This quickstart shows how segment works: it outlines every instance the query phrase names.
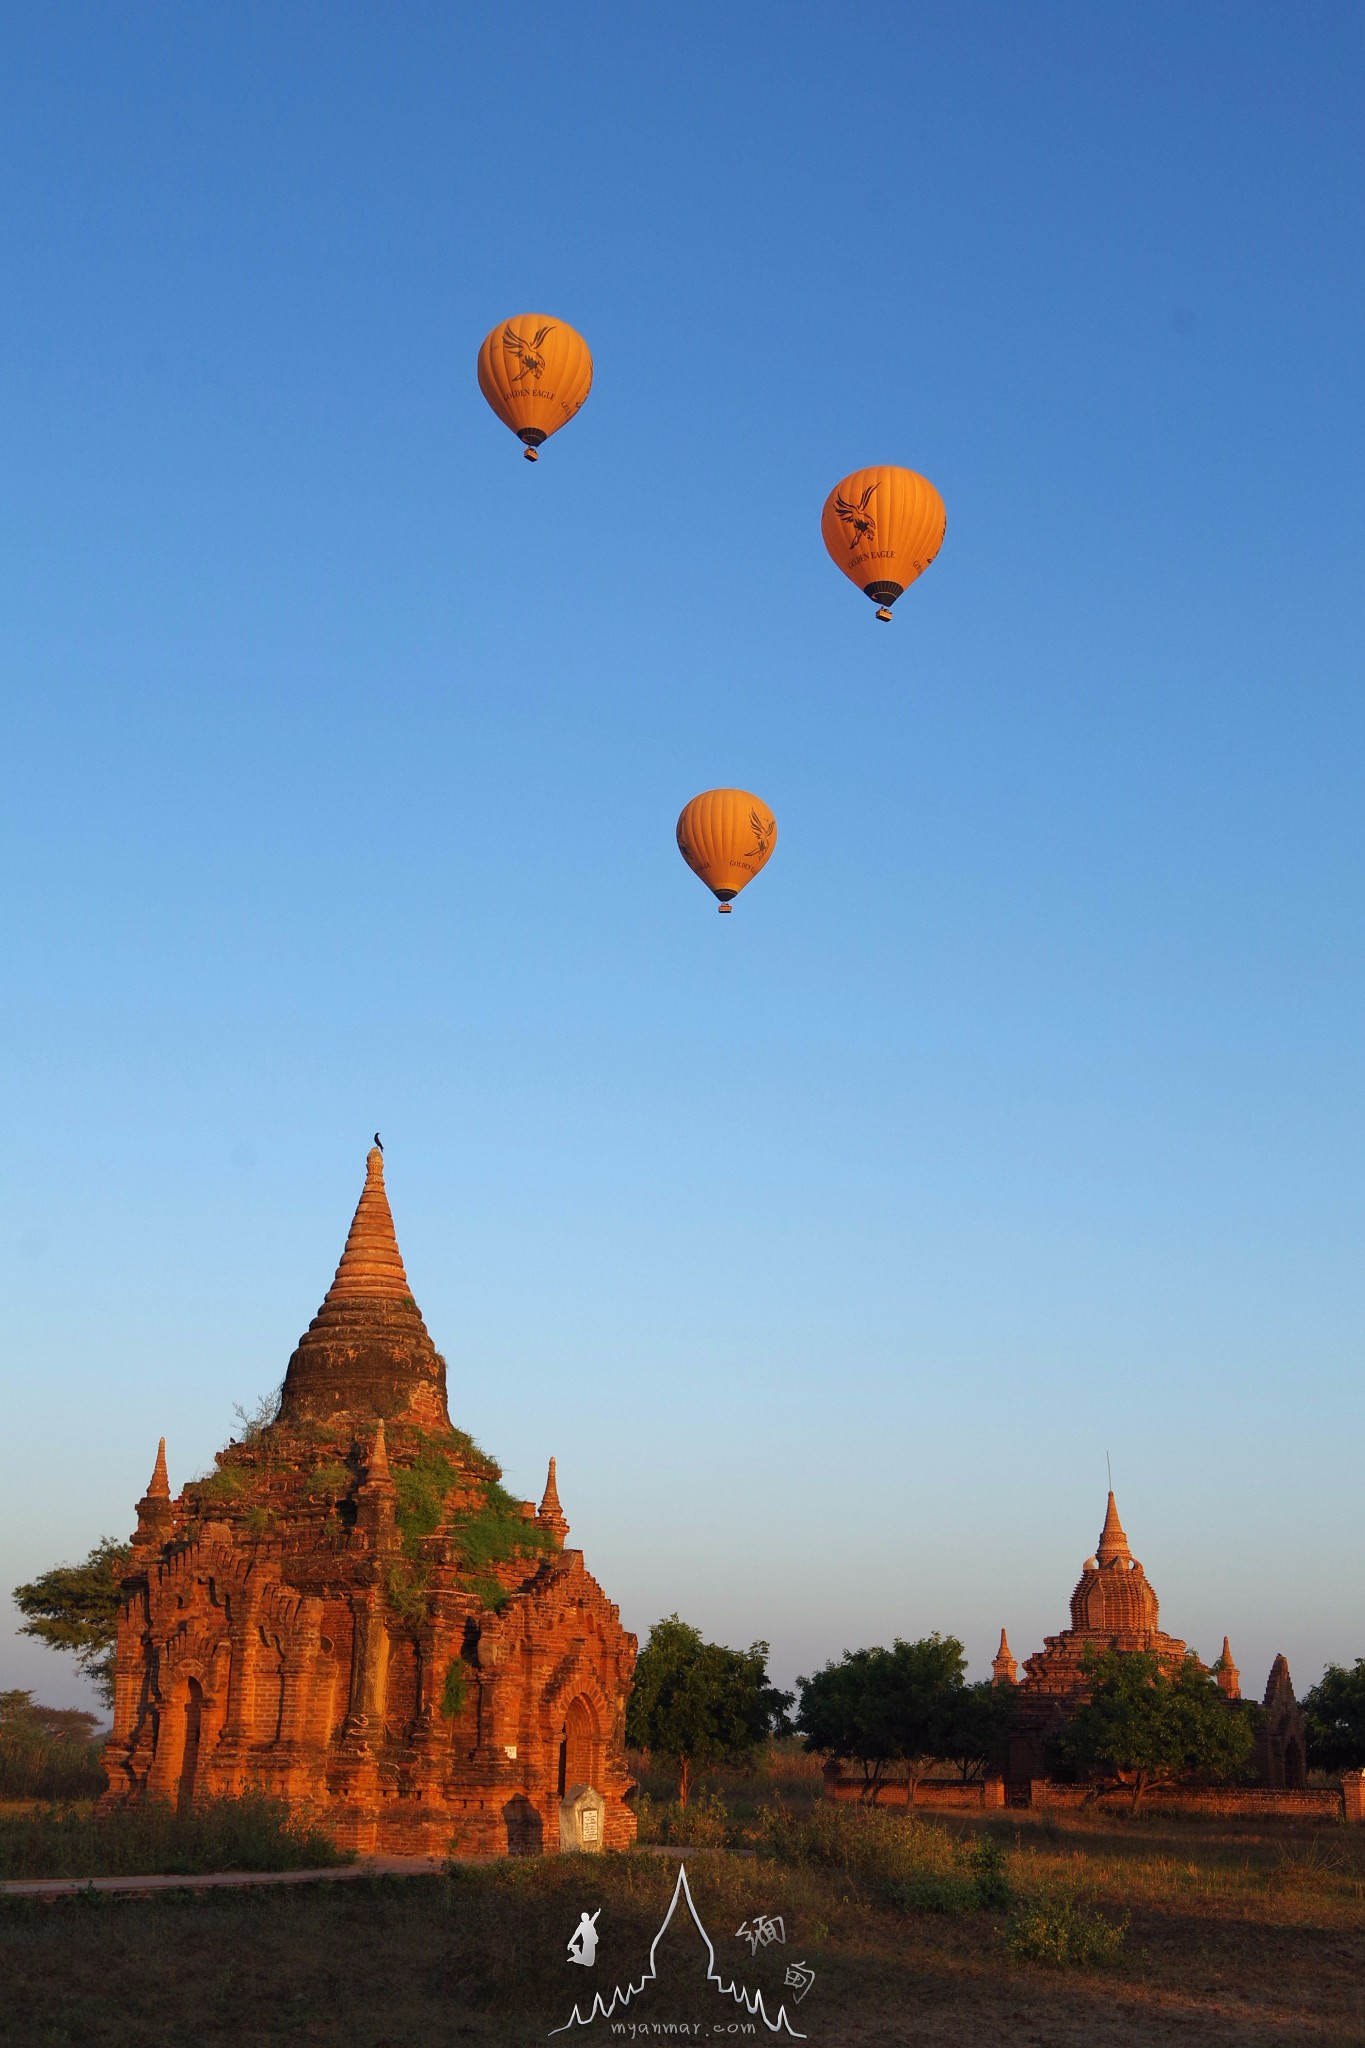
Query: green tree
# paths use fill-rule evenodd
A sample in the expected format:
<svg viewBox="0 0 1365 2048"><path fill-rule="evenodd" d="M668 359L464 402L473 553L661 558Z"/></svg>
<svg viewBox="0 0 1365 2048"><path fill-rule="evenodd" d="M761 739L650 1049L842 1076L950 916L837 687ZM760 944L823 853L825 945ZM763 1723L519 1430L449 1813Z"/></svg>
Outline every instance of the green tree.
<svg viewBox="0 0 1365 2048"><path fill-rule="evenodd" d="M947 1747L957 1696L964 1690L965 1654L960 1641L935 1633L912 1643L896 1638L891 1649L875 1648L849 1652L811 1677L798 1679L799 1699L795 1721L811 1750L860 1764L864 1774L864 1798L874 1803L888 1763L905 1763L909 1782L909 1803L913 1807L920 1778L931 1759L951 1753Z"/></svg>
<svg viewBox="0 0 1365 2048"><path fill-rule="evenodd" d="M96 1715L85 1710L52 1708L34 1700L31 1692L23 1690L0 1690L0 1736L28 1737L56 1742L89 1744L95 1739L98 1722Z"/></svg>
<svg viewBox="0 0 1365 2048"><path fill-rule="evenodd" d="M984 1777L992 1764L1003 1761L1003 1753L1016 1719L1017 1701L1014 1687L985 1681L960 1686L948 1701L942 1754L956 1764L963 1782Z"/></svg>
<svg viewBox="0 0 1365 2048"><path fill-rule="evenodd" d="M1309 1763L1328 1772L1365 1767L1365 1658L1358 1658L1351 1669L1329 1662L1319 1683L1308 1691L1302 1702L1307 1728Z"/></svg>
<svg viewBox="0 0 1365 2048"><path fill-rule="evenodd" d="M112 1710L114 1694L114 1658L121 1583L131 1562L131 1546L108 1537L101 1540L81 1564L57 1567L13 1591L15 1603L28 1618L19 1633L35 1637L54 1648L73 1652L83 1673L93 1683L105 1707Z"/></svg>
<svg viewBox="0 0 1365 2048"><path fill-rule="evenodd" d="M1080 1774L1112 1778L1132 1788L1134 1813L1151 1787L1193 1776L1222 1780L1238 1777L1248 1764L1254 1740L1254 1710L1248 1703L1228 1701L1195 1656L1189 1654L1172 1674L1151 1652L1088 1651L1084 1665L1092 1688L1090 1699L1077 1710L1059 1746Z"/></svg>
<svg viewBox="0 0 1365 2048"><path fill-rule="evenodd" d="M701 1633L673 1615L655 1624L638 1659L627 1714L626 1737L633 1746L667 1757L677 1768L679 1805L686 1806L694 1769L744 1761L769 1734L782 1731L791 1697L772 1686L767 1675L768 1644L758 1641L744 1652L705 1642Z"/></svg>

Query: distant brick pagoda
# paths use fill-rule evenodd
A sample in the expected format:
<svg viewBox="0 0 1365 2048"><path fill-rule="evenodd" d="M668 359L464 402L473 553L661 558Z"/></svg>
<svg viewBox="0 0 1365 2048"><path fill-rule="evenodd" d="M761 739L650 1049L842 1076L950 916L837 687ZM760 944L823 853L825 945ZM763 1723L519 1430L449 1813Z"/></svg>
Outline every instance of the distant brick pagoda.
<svg viewBox="0 0 1365 2048"><path fill-rule="evenodd" d="M994 1684L1015 1686L1019 1723L1010 1743L1008 1776L1015 1784L1044 1774L1046 1743L1063 1731L1071 1714L1090 1694L1084 1662L1088 1651L1153 1652L1164 1669L1175 1671L1190 1653L1186 1644L1160 1630L1157 1594L1129 1547L1111 1489L1096 1554L1086 1560L1070 1601L1071 1628L1045 1639L1044 1649L1027 1659L1018 1683L1004 1630L992 1668ZM1305 1785L1303 1715L1295 1700L1286 1660L1280 1655L1272 1668L1256 1751L1256 1772L1265 1785L1296 1789ZM1225 1698L1240 1699L1240 1680L1226 1635L1214 1672Z"/></svg>
<svg viewBox="0 0 1365 2048"><path fill-rule="evenodd" d="M568 1549L553 1460L540 1509L504 1493L497 1466L449 1422L444 1366L409 1289L384 1187L382 1153L376 1146L335 1280L289 1363L277 1418L217 1455L217 1472L171 1496L162 1441L138 1523L119 1627L114 1730L105 1752L109 1805L261 1788L313 1813L340 1843L363 1851L529 1853L569 1846L626 1846L635 1836L623 1722L637 1646L575 1549Z"/></svg>

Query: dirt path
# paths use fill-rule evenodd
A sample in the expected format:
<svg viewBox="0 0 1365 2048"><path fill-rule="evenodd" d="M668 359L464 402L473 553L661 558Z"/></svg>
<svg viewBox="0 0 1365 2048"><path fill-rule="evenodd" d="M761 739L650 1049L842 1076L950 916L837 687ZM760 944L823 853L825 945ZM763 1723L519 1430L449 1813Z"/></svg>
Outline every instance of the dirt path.
<svg viewBox="0 0 1365 2048"><path fill-rule="evenodd" d="M0 1881L0 1896L59 1897L95 1891L138 1895L167 1890L205 1890L217 1888L336 1882L383 1875L428 1876L441 1872L448 1860L441 1857L397 1856L367 1858L350 1865L274 1872L232 1872L190 1875L145 1875L92 1878L62 1878Z"/></svg>

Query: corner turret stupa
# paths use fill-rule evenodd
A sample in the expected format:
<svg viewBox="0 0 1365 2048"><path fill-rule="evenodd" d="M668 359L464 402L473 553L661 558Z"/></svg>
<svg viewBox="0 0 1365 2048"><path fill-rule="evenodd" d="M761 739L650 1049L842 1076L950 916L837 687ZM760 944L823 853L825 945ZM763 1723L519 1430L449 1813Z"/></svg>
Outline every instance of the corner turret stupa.
<svg viewBox="0 0 1365 2048"><path fill-rule="evenodd" d="M445 1367L408 1286L375 1146L335 1280L288 1364L277 1416L216 1455L216 1471L171 1496L162 1441L139 1518L119 1622L114 1729L104 1753L109 1805L159 1797L185 1806L199 1796L259 1788L311 1811L343 1847L393 1853L521 1853L630 1843L635 1833L623 1725L637 1645L567 1539L553 1459L541 1508L505 1493L497 1465L448 1419Z"/></svg>

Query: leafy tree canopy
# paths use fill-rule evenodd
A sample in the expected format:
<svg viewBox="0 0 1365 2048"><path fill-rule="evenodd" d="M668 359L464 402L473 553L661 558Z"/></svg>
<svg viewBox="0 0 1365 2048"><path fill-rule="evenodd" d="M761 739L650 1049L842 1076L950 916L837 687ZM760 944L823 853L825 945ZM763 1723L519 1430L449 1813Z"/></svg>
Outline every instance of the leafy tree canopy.
<svg viewBox="0 0 1365 2048"><path fill-rule="evenodd" d="M27 1619L20 1632L74 1654L83 1673L94 1684L105 1707L112 1710L114 1693L114 1655L121 1582L131 1562L131 1546L108 1537L101 1540L81 1564L59 1566L14 1590L14 1601Z"/></svg>
<svg viewBox="0 0 1365 2048"><path fill-rule="evenodd" d="M1164 1669L1153 1652L1088 1651L1084 1664L1092 1686L1091 1698L1076 1711L1059 1747L1082 1775L1110 1776L1132 1785L1134 1812L1148 1788L1194 1775L1223 1780L1237 1777L1245 1768L1252 1752L1256 1709L1244 1702L1229 1702L1192 1654L1173 1672Z"/></svg>
<svg viewBox="0 0 1365 2048"><path fill-rule="evenodd" d="M941 1754L956 1764L964 1781L984 1776L989 1766L1001 1759L1017 1714L1017 1699L1014 1687L985 1680L960 1687L949 1697Z"/></svg>
<svg viewBox="0 0 1365 2048"><path fill-rule="evenodd" d="M95 1740L99 1717L87 1710L54 1708L35 1701L31 1692L23 1690L0 1690L0 1738L36 1739L84 1744Z"/></svg>
<svg viewBox="0 0 1365 2048"><path fill-rule="evenodd" d="M791 1696L772 1687L767 1674L768 1643L757 1642L744 1652L705 1642L700 1632L674 1615L655 1623L637 1662L627 1714L627 1740L635 1746L667 1757L677 1765L679 1804L686 1805L693 1769L745 1761L768 1735L782 1730Z"/></svg>
<svg viewBox="0 0 1365 2048"><path fill-rule="evenodd" d="M870 1791L874 1791L890 1761L906 1763L913 1787L930 1758L951 1753L948 1743L958 1696L964 1691L965 1655L961 1642L935 1633L911 1643L897 1638L892 1647L850 1651L809 1678L798 1679L799 1702L795 1719L809 1749L861 1764Z"/></svg>
<svg viewBox="0 0 1365 2048"><path fill-rule="evenodd" d="M1314 1767L1329 1771L1365 1768L1365 1658L1358 1658L1351 1669L1329 1662L1318 1685L1308 1691L1302 1702L1307 1728L1309 1760Z"/></svg>

